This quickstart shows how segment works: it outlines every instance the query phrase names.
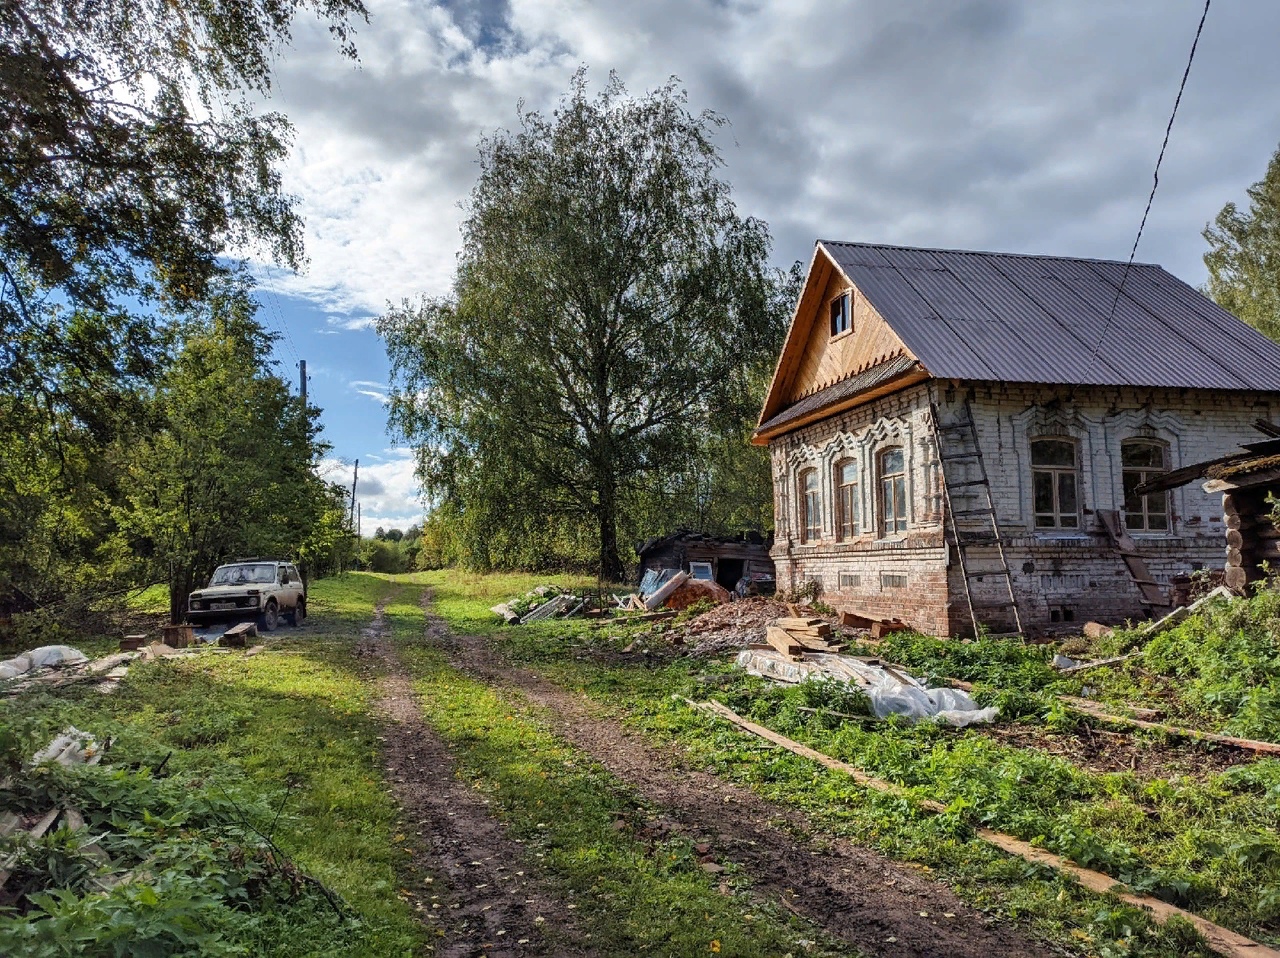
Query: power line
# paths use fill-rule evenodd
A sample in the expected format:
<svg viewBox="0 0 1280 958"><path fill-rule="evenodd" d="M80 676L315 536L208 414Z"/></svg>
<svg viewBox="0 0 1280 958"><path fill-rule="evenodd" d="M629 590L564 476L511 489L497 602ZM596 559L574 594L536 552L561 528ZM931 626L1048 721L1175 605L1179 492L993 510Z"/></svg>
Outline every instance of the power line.
<svg viewBox="0 0 1280 958"><path fill-rule="evenodd" d="M1169 141L1173 124L1185 89L1200 38L1212 0L1205 0L1204 8L1193 41L1178 91L1166 129L1153 174L1153 183L1134 243L1106 321L1099 336L1091 358L1096 360L1104 339L1114 318L1119 299L1122 293L1138 249L1159 183L1159 172Z"/></svg>

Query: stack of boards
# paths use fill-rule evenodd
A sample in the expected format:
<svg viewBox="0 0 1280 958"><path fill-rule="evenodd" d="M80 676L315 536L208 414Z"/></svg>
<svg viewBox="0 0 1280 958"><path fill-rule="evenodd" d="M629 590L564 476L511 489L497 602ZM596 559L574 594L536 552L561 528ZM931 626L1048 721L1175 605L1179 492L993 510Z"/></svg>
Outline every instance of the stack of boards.
<svg viewBox="0 0 1280 958"><path fill-rule="evenodd" d="M832 630L830 624L821 618L778 618L775 623L767 627L767 643L782 654L793 660L801 660L806 651L819 652L837 652L841 646L840 642L832 642Z"/></svg>

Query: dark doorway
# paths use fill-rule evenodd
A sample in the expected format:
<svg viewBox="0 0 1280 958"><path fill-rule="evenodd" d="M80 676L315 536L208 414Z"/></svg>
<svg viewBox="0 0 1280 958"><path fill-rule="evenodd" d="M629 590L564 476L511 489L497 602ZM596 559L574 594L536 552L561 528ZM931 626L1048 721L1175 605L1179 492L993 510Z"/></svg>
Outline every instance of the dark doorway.
<svg viewBox="0 0 1280 958"><path fill-rule="evenodd" d="M744 559L735 559L719 558L717 565L717 572L716 579L717 583L728 590L733 591L744 572Z"/></svg>

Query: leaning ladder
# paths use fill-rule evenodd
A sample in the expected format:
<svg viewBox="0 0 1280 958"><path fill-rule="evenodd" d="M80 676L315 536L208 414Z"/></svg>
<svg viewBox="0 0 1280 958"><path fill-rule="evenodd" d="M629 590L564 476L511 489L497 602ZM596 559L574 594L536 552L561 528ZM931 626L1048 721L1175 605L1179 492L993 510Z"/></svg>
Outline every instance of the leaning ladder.
<svg viewBox="0 0 1280 958"><path fill-rule="evenodd" d="M930 401L930 417L941 466L943 497L948 529L956 548L966 600L976 636L981 625L978 610L1011 610L1016 632L1011 634L1023 634L1023 628L988 478L968 398L963 401L963 418L945 426L941 424L936 402ZM975 602L970 585L971 580L987 576L1003 576L1009 601ZM992 545L996 545L999 569L970 570L966 547L970 545ZM978 489L986 505L957 511L952 504L952 491L962 489ZM977 464L978 478L952 482L948 473L947 463L963 459ZM981 519L991 528L989 532L959 532L956 521L957 517ZM968 444L971 448L949 452L942 441L944 436L959 436L958 446Z"/></svg>

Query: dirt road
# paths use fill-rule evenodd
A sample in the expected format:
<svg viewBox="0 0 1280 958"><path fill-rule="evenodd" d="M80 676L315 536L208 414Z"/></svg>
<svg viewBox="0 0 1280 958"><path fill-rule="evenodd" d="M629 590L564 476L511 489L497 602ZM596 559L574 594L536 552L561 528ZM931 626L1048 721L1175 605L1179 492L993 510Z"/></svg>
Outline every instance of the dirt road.
<svg viewBox="0 0 1280 958"><path fill-rule="evenodd" d="M909 958L992 958L1044 954L1052 951L1008 924L997 922L963 903L949 887L851 842L818 835L802 814L699 770L681 766L677 757L654 748L613 720L593 714L584 699L506 661L484 638L451 635L440 621L429 615L424 641L445 651L454 666L491 685L522 696L543 710L558 735L590 756L661 811L654 827L709 845L714 856L736 862L751 879L754 895L783 905L864 954ZM404 668L380 624L380 612L362 641L361 652L380 658L385 670L380 707L389 720L388 771L407 821L418 823L423 867L447 879L448 890L418 889L419 904L442 933L440 955L590 954L569 911L491 816L482 798L454 778L449 750L421 719ZM540 931L554 920L560 938L553 944Z"/></svg>

